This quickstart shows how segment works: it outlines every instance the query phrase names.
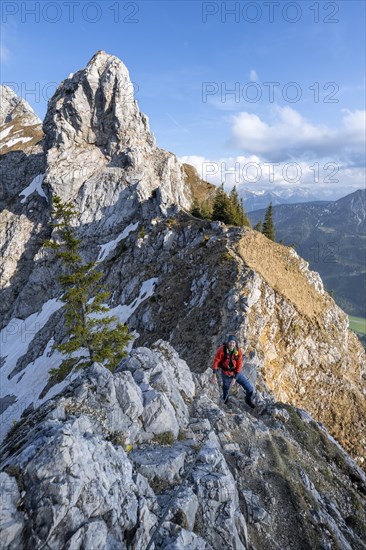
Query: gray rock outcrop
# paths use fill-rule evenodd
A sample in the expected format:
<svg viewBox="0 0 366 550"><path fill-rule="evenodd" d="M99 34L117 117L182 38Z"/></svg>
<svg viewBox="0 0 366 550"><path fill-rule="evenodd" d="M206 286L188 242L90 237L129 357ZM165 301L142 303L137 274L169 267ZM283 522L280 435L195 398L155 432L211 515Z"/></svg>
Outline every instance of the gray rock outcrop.
<svg viewBox="0 0 366 550"><path fill-rule="evenodd" d="M25 548L35 550L43 548L146 549L149 543L152 550L193 548L200 550L223 548L270 550L280 548L295 550L338 547L344 549L365 548L365 476L322 427L300 411L288 406L268 402L263 414L247 409L242 395L234 396L232 408L223 410L217 387L207 384L207 374L193 375L187 365L167 342L159 341L151 348L136 348L122 363L114 374L97 364L84 371L57 396L25 415L9 434L3 447L0 481L5 502L0 517L0 542L3 549ZM151 400L155 402L154 415L158 422L152 422Z"/></svg>
<svg viewBox="0 0 366 550"><path fill-rule="evenodd" d="M6 124L12 122L17 118L21 118L23 126L29 126L41 124L41 120L37 116L26 101L17 95L10 87L1 84L0 105L0 125Z"/></svg>

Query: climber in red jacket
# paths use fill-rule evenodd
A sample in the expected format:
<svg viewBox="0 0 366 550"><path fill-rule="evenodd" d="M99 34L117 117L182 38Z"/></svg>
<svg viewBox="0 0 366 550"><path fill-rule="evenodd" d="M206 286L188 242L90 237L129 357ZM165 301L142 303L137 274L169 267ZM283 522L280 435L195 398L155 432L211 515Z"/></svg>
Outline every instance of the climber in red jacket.
<svg viewBox="0 0 366 550"><path fill-rule="evenodd" d="M254 409L255 405L252 399L253 393L253 387L247 379L241 372L243 360L243 354L242 350L238 345L237 337L230 335L226 343L225 343L219 347L215 355L213 366L213 373L212 382L217 383L217 377L218 369L221 368L223 388L223 399L225 404L228 403L230 387L233 381L241 385L244 389L246 393L245 402Z"/></svg>

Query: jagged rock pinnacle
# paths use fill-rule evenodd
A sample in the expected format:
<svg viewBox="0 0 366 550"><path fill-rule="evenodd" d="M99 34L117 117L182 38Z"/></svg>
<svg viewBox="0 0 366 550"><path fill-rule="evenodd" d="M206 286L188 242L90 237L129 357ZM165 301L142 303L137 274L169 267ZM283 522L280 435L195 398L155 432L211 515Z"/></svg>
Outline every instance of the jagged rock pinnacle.
<svg viewBox="0 0 366 550"><path fill-rule="evenodd" d="M98 51L91 59L85 68L76 72L62 82L49 102L48 109L43 126L45 134L45 150L47 157L47 170L45 181L51 189L65 199L75 199L82 186L92 178L103 179L102 175L109 171L108 180L117 180L123 184L139 183L139 199L147 200L154 189L160 188L163 204L173 203L188 209L190 204L190 194L185 185L181 166L175 156L157 148L154 137L149 128L148 118L139 109L133 94L133 86L127 68L118 58L103 51ZM124 173L117 174L115 169L120 169Z"/></svg>
<svg viewBox="0 0 366 550"><path fill-rule="evenodd" d="M154 138L150 132L147 117L139 111L138 107L133 94L133 86L127 68L118 58L103 51L99 51L91 59L85 68L77 72L62 82L50 101L44 123L44 130L47 136L47 148L57 145L63 149L77 145L95 145L101 148L104 154L111 156L140 141L144 141L146 145L155 146Z"/></svg>

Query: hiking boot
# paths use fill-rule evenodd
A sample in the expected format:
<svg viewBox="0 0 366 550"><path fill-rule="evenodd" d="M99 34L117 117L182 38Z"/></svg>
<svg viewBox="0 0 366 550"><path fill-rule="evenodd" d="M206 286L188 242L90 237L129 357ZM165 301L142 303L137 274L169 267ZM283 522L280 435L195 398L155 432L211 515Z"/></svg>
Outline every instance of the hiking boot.
<svg viewBox="0 0 366 550"><path fill-rule="evenodd" d="M253 393L251 393L246 395L245 400L246 404L248 404L252 409L256 408L256 405L253 399Z"/></svg>
<svg viewBox="0 0 366 550"><path fill-rule="evenodd" d="M230 402L229 396L227 396L226 399L223 399L223 405L230 406L231 403Z"/></svg>

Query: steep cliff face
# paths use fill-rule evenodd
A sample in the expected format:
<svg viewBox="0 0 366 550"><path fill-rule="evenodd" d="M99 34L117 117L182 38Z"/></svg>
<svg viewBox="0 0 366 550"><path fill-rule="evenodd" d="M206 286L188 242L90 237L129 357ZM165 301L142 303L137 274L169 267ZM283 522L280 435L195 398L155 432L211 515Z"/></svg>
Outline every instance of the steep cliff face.
<svg viewBox="0 0 366 550"><path fill-rule="evenodd" d="M350 550L366 548L366 477L334 440L305 412L283 404L268 403L264 414L249 411L240 395L233 396L231 409L222 410L217 387L209 385L210 372L193 376L188 366L167 342L159 341L149 348L137 348L122 363L114 375L97 363L81 374L58 396L27 415L12 430L5 442L0 477L4 505L2 512L1 548L10 549L71 549L86 548L111 549L182 549L210 550L221 548L269 550L276 548L303 550L340 548Z"/></svg>
<svg viewBox="0 0 366 550"><path fill-rule="evenodd" d="M7 86L0 86L1 103L0 112L0 133L1 137L0 160L1 181L0 186L0 233L1 249L0 276L2 297L0 304L1 322L3 327L16 300L34 267L34 257L39 247L39 243L44 237L44 230L49 219L46 195L41 185L41 174L45 168L43 149L43 139L42 124L25 101L17 97Z"/></svg>
<svg viewBox="0 0 366 550"><path fill-rule="evenodd" d="M69 381L50 387L48 370L61 364L61 355L51 347L65 338L57 273L60 269L51 252L41 245L51 235L50 206L54 193L73 201L79 212L76 229L81 239L85 258L97 260L104 276L102 281L112 294L109 303L112 310L134 333L136 345L151 346L159 337L169 341L194 373L204 372L211 364L215 350L229 332L236 333L247 354L245 372L264 394L274 394L277 399L303 407L327 428L361 465L365 459L365 357L363 349L347 328L347 317L324 291L321 280L293 250L271 242L251 229L227 228L221 223L198 220L187 214L193 195L184 170L174 155L158 148L149 129L147 119L139 110L131 94L132 87L127 70L121 60L99 51L86 66L62 82L51 100L37 144L24 143L21 150L7 150L0 158L0 167L6 176L3 186L1 222L3 253L0 266L2 279L1 320L2 363L1 376L2 437L24 411L54 396Z"/></svg>

